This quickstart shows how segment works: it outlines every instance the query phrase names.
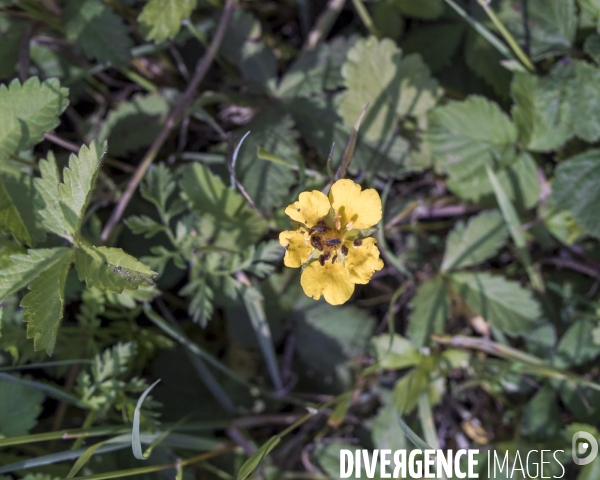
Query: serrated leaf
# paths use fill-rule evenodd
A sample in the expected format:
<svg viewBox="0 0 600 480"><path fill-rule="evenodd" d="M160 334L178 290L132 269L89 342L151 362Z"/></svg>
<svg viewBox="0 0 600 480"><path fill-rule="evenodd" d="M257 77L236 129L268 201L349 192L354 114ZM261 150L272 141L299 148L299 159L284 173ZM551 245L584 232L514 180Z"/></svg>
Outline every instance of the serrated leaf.
<svg viewBox="0 0 600 480"><path fill-rule="evenodd" d="M378 362L381 367L387 369L402 369L416 365L420 363L422 356L414 346L406 339L400 335L396 334L392 336L386 334L376 337L370 341L375 351Z"/></svg>
<svg viewBox="0 0 600 480"><path fill-rule="evenodd" d="M32 242L31 237L23 220L11 197L5 187L1 175L0 178L0 229L11 233L18 242L31 246Z"/></svg>
<svg viewBox="0 0 600 480"><path fill-rule="evenodd" d="M320 44L317 49L302 53L294 63L288 68L279 85L277 95L282 98L307 97L314 95L319 95L325 90L333 90L339 88L343 83L341 72L341 67L345 60L347 52L354 40L338 37L330 42Z"/></svg>
<svg viewBox="0 0 600 480"><path fill-rule="evenodd" d="M112 378L117 379L126 373L130 363L136 353L135 343L119 343L107 349L94 357L91 372L95 382L101 383Z"/></svg>
<svg viewBox="0 0 600 480"><path fill-rule="evenodd" d="M443 333L446 320L450 317L450 312L451 303L446 286L442 277L438 276L421 284L418 288L416 294L411 302L412 310L410 317L407 333L413 345L417 348L430 344L429 338L431 334L439 334Z"/></svg>
<svg viewBox="0 0 600 480"><path fill-rule="evenodd" d="M14 254L10 256L10 264L6 267L0 270L0 299L4 299L29 284L45 270L50 269L63 259L71 249L65 248L53 248L51 249L35 249L29 250L27 254Z"/></svg>
<svg viewBox="0 0 600 480"><path fill-rule="evenodd" d="M112 9L105 3L97 0L69 0L63 13L67 38L76 42L83 50L88 59L96 59L101 62L108 62L116 67L126 64L131 58L130 51L133 46L133 42L128 34L126 26L121 17L114 13Z"/></svg>
<svg viewBox="0 0 600 480"><path fill-rule="evenodd" d="M577 24L575 0L531 0L527 2L528 14L527 31L525 28L523 18L523 6L520 0L504 0L501 5L501 9L498 15L519 44L524 47L526 43L526 38L529 38L530 57L535 61L551 56L568 53L574 42Z"/></svg>
<svg viewBox="0 0 600 480"><path fill-rule="evenodd" d="M69 229L69 225L65 217L61 203L61 199L59 191L60 177L54 154L49 151L48 158L40 161L39 166L41 176L34 179L34 183L38 196L39 205L37 210L42 220L44 227L56 234L68 240L72 243L75 239Z"/></svg>
<svg viewBox="0 0 600 480"><path fill-rule="evenodd" d="M555 172L555 176L552 185L552 200L557 208L570 211L578 224L589 234L600 237L600 217L598 211L598 205L600 205L600 191L598 187L600 180L600 150L594 149L575 156L570 159L559 164Z"/></svg>
<svg viewBox="0 0 600 480"><path fill-rule="evenodd" d="M506 333L515 334L531 329L533 320L539 318L541 313L539 305L530 292L517 283L498 276L493 276L487 273L453 273L448 277L454 290L468 305L474 312L480 315L493 326Z"/></svg>
<svg viewBox="0 0 600 480"><path fill-rule="evenodd" d="M32 428L36 425L38 416L41 412L42 408L42 403L45 397L41 391L15 382L4 380L0 380L0 434L4 437L11 437L27 435Z"/></svg>
<svg viewBox="0 0 600 480"><path fill-rule="evenodd" d="M179 32L182 21L189 18L192 12L196 7L197 0L149 0L138 17L141 33L149 40L160 42L173 37Z"/></svg>
<svg viewBox="0 0 600 480"><path fill-rule="evenodd" d="M151 218L145 215L139 216L130 216L124 221L128 228L136 235L144 235L144 238L153 238L156 234L166 230L165 226L157 222Z"/></svg>
<svg viewBox="0 0 600 480"><path fill-rule="evenodd" d="M374 37L357 41L348 53L347 60L341 68L347 90L341 94L338 111L347 127L352 127L361 114L366 105L370 105L360 129L369 139L376 141L386 138L395 130L399 120L408 116L419 117L434 107L441 94L437 81L431 77L429 69L418 54L413 54L403 57L395 43L389 39L378 40Z"/></svg>
<svg viewBox="0 0 600 480"><path fill-rule="evenodd" d="M226 187L221 179L213 174L203 165L196 163L182 169L179 183L184 199L200 214L210 216L213 221L212 244L219 246L234 249L244 248L258 241L264 234L266 230L266 222L253 210L247 204L245 199L237 192Z"/></svg>
<svg viewBox="0 0 600 480"><path fill-rule="evenodd" d="M476 265L495 255L507 239L509 234L502 216L500 212L495 210L481 213L477 217L472 217L467 225L462 222L457 223L447 237L446 248L441 268L442 272L464 268Z"/></svg>
<svg viewBox="0 0 600 480"><path fill-rule="evenodd" d="M176 184L173 175L163 162L152 166L146 174L140 190L143 198L155 205L159 212L166 212L167 208L167 202L169 198L176 189Z"/></svg>
<svg viewBox="0 0 600 480"><path fill-rule="evenodd" d="M156 273L130 255L126 254L122 249L115 248L88 246L80 244L76 250L75 263L79 279L86 282L89 287L94 286L103 291L108 291L120 294L123 290L131 290L140 287L152 285Z"/></svg>
<svg viewBox="0 0 600 480"><path fill-rule="evenodd" d="M149 146L159 133L163 126L169 111L169 104L163 96L156 94L143 95L137 94L129 101L118 104L116 108L111 110L102 126L99 136L100 141L108 140L108 153L116 156L125 156L130 152Z"/></svg>
<svg viewBox="0 0 600 480"><path fill-rule="evenodd" d="M520 136L521 143L527 150L542 152L554 150L562 146L573 134L571 127L570 109L565 104L563 100L562 83L551 77L541 77L527 73L516 73L511 86L511 95L515 103L512 110L512 114Z"/></svg>
<svg viewBox="0 0 600 480"><path fill-rule="evenodd" d="M203 276L190 282L179 291L179 295L190 297L190 302L188 306L188 313L191 315L194 322L199 324L203 328L207 326L208 322L212 317L214 309L214 293L212 289L208 284L206 276Z"/></svg>
<svg viewBox="0 0 600 480"><path fill-rule="evenodd" d="M27 338L34 338L34 349L38 351L45 348L48 355L52 355L56 341L59 326L63 317L64 297L64 291L67 274L73 257L73 249L63 249L62 255L54 263L51 268L45 269L29 286L29 293L21 300L21 306L26 309L22 320L27 323Z"/></svg>
<svg viewBox="0 0 600 480"><path fill-rule="evenodd" d="M84 144L76 157L75 153L70 155L68 167L63 170L63 182L59 187L59 191L61 199L61 207L70 232L75 239L79 234L82 219L91 197L100 169L101 162L106 150L106 142L101 143L94 139L87 148Z"/></svg>
<svg viewBox="0 0 600 480"><path fill-rule="evenodd" d="M296 141L296 134L293 129L293 120L288 116L283 117L276 111L263 111L242 129L251 133L241 146L235 166L236 177L242 183L250 197L261 211L269 211L274 208L284 206L287 202L290 188L296 181L296 176L291 169L273 162L262 160L257 155L257 148L261 147L270 153L284 159L291 164L297 165L302 161Z"/></svg>
<svg viewBox="0 0 600 480"><path fill-rule="evenodd" d="M2 108L0 112L0 158L5 157L10 154L15 154L41 141L44 134L57 126L59 122L59 117L66 108L68 103L68 89L60 87L60 82L56 79L50 79L41 83L37 77L32 77L22 84L16 78L8 86L0 84L0 104Z"/></svg>

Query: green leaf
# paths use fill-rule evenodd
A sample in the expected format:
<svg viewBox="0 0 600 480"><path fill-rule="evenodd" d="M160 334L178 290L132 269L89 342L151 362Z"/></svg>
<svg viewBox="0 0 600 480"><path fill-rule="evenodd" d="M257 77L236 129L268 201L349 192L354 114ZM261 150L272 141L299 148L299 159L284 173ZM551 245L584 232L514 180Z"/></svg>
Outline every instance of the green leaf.
<svg viewBox="0 0 600 480"><path fill-rule="evenodd" d="M124 289L131 290L144 286L152 285L156 273L130 255L126 254L122 249L114 248L87 246L79 243L76 253L76 268L80 280L85 282L90 287L94 286L103 291L108 291L120 294Z"/></svg>
<svg viewBox="0 0 600 480"><path fill-rule="evenodd" d="M465 59L467 66L493 88L496 94L502 97L507 97L512 74L509 70L502 66L500 62L505 59L503 55L481 35L473 29L469 29L466 39L465 54Z"/></svg>
<svg viewBox="0 0 600 480"><path fill-rule="evenodd" d="M392 0L395 7L404 15L418 18L429 19L434 19L439 17L444 11L444 0Z"/></svg>
<svg viewBox="0 0 600 480"><path fill-rule="evenodd" d="M338 37L329 43L322 43L314 50L302 53L294 63L288 68L279 85L277 95L282 98L307 97L320 94L325 90L335 90L343 85L343 78L341 74L341 67L345 60L347 52L354 40Z"/></svg>
<svg viewBox="0 0 600 480"><path fill-rule="evenodd" d="M584 47L585 53L591 57L597 65L600 64L600 35L596 34L592 34L587 37L584 43Z"/></svg>
<svg viewBox="0 0 600 480"><path fill-rule="evenodd" d="M391 135L400 120L408 116L419 117L434 107L441 94L437 81L431 77L429 69L418 54L413 54L403 57L400 51L393 41L386 39L379 41L374 37L360 40L349 50L347 60L341 68L347 90L341 95L338 111L346 126L351 128L359 117L366 105L370 105L360 130L370 139L376 141Z"/></svg>
<svg viewBox="0 0 600 480"><path fill-rule="evenodd" d="M382 404L372 422L371 435L375 448L381 449L402 450L407 449L407 444L406 437L398 421L398 411L396 407L392 393L388 390L380 389L380 400Z"/></svg>
<svg viewBox="0 0 600 480"><path fill-rule="evenodd" d="M101 143L94 139L88 147L82 146L77 156L72 153L69 158L69 165L63 171L63 182L59 187L60 196L62 201L61 206L70 232L74 238L78 237L84 214L90 200L100 169L101 161L106 151L106 143Z"/></svg>
<svg viewBox="0 0 600 480"><path fill-rule="evenodd" d="M173 175L163 162L151 167L146 174L140 190L143 198L155 205L159 212L167 212L167 202L169 198L174 192L176 188L176 184Z"/></svg>
<svg viewBox="0 0 600 480"><path fill-rule="evenodd" d="M51 249L35 249L29 250L27 254L15 254L10 256L10 265L0 270L0 299L5 299L10 295L25 287L44 271L53 267L58 263L63 261L70 249L66 248L55 248Z"/></svg>
<svg viewBox="0 0 600 480"><path fill-rule="evenodd" d="M428 24L419 25L419 29L414 29L409 32L400 44L402 51L406 54L419 53L432 72L437 72L450 63L452 58L458 49L465 32L465 26L463 22L456 22L452 23ZM445 41L438 41L441 37Z"/></svg>
<svg viewBox="0 0 600 480"><path fill-rule="evenodd" d="M254 478L253 476L262 461L279 443L281 439L279 436L273 436L265 443L252 455L248 458L240 468L238 473L237 480L245 480L250 478Z"/></svg>
<svg viewBox="0 0 600 480"><path fill-rule="evenodd" d="M571 110L572 129L576 136L590 143L600 139L600 69L589 63L582 61L575 61L564 67L559 64L553 74L560 80L566 83L564 101Z"/></svg>
<svg viewBox="0 0 600 480"><path fill-rule="evenodd" d="M22 36L29 27L31 22L26 21L0 13L0 38L2 38L2 47L0 50L0 79L11 78L15 72L20 50L20 45Z"/></svg>
<svg viewBox="0 0 600 480"><path fill-rule="evenodd" d="M578 224L589 234L600 237L600 217L598 213L598 206L600 202L600 191L598 187L600 180L600 150L594 149L575 156L570 159L559 164L556 170L552 186L552 200L557 208L570 211Z"/></svg>
<svg viewBox="0 0 600 480"><path fill-rule="evenodd" d="M414 346L406 339L400 335L396 334L392 336L385 334L372 339L371 343L375 350L378 362L381 367L387 369L402 369L416 365L420 363L422 356Z"/></svg>
<svg viewBox="0 0 600 480"><path fill-rule="evenodd" d="M27 323L27 336L34 339L34 347L36 351L43 349L47 351L48 355L52 355L56 341L59 326L63 317L64 297L64 291L67 274L74 254L72 249L62 249L62 254L51 267L43 271L29 286L29 292L20 303L25 309L23 321Z"/></svg>
<svg viewBox="0 0 600 480"><path fill-rule="evenodd" d="M524 407L521 425L524 436L532 436L536 438L551 440L556 438L562 427L560 419L561 413L558 407L557 397L553 388L549 385L544 385Z"/></svg>
<svg viewBox="0 0 600 480"><path fill-rule="evenodd" d="M149 0L138 17L141 33L149 40L153 40L159 42L175 37L180 30L181 22L189 18L192 12L196 8L197 0Z"/></svg>
<svg viewBox="0 0 600 480"><path fill-rule="evenodd" d="M497 210L484 212L475 217L472 217L467 225L459 221L447 237L446 248L441 268L442 272L475 266L495 255L505 242L509 234L502 216Z"/></svg>
<svg viewBox="0 0 600 480"><path fill-rule="evenodd" d="M495 161L505 164L515 157L515 149L514 145L517 139L517 132L515 126L506 114L497 105L480 96L472 95L462 102L452 101L443 106L438 107L429 114L429 129L426 135L433 155L442 161L442 167L453 177L457 179L474 176L480 173L485 176L484 164Z"/></svg>
<svg viewBox="0 0 600 480"><path fill-rule="evenodd" d="M413 309L410 318L407 333L413 345L417 348L430 344L429 338L431 334L439 334L443 333L446 320L450 317L450 313L451 301L444 280L440 275L432 279L425 282L418 287L416 294L412 300L411 305Z"/></svg>
<svg viewBox="0 0 600 480"><path fill-rule="evenodd" d="M512 110L512 114L520 136L522 146L530 151L544 152L560 148L573 134L571 127L570 109L563 101L561 87L562 83L551 76L543 77L526 73L516 73L511 86L511 94L515 103Z"/></svg>
<svg viewBox="0 0 600 480"><path fill-rule="evenodd" d="M531 0L527 2L528 10L528 16L527 31L525 30L523 18L523 8L521 0L505 0L501 5L499 17L521 46L525 46L527 34L530 39L530 57L535 61L551 56L565 54L569 52L574 43L577 24L577 18L574 0Z"/></svg>
<svg viewBox="0 0 600 480"><path fill-rule="evenodd" d="M125 65L131 58L130 51L133 46L133 42L128 34L127 28L122 18L116 14L106 3L93 0L69 0L63 13L67 38L76 42L83 50L87 58L109 63L115 66Z"/></svg>
<svg viewBox="0 0 600 480"><path fill-rule="evenodd" d="M298 165L301 161L292 119L288 116L281 117L278 112L270 111L264 111L256 116L243 129L251 132L241 146L235 166L236 177L242 184L260 211L269 211L274 208L284 206L287 202L291 186L296 182L296 177L293 171L289 168L276 163L262 160L257 155L257 148L261 147L270 153L284 159L294 165Z"/></svg>
<svg viewBox="0 0 600 480"><path fill-rule="evenodd" d="M44 134L57 126L59 122L59 117L66 108L68 103L68 90L60 87L60 82L56 79L50 79L41 83L37 77L31 77L22 85L16 78L8 86L0 84L0 104L2 108L0 115L0 159L10 154L15 154L41 141Z"/></svg>
<svg viewBox="0 0 600 480"><path fill-rule="evenodd" d="M386 0L378 3L373 12L372 19L379 37L386 37L396 41L400 39L404 32L405 28L405 23L404 19L392 1Z"/></svg>
<svg viewBox="0 0 600 480"><path fill-rule="evenodd" d="M0 435L4 437L11 437L27 435L32 428L36 425L38 416L41 412L42 408L42 403L45 397L43 393L38 390L25 386L21 384L4 380L0 380Z"/></svg>
<svg viewBox="0 0 600 480"><path fill-rule="evenodd" d="M119 156L125 156L130 152L149 146L154 140L162 128L169 112L169 104L163 96L156 94L143 95L137 94L129 101L121 103L108 114L99 135L99 141L108 140L108 151L110 155Z"/></svg>
<svg viewBox="0 0 600 480"><path fill-rule="evenodd" d="M552 365L560 369L567 369L574 366L582 365L596 358L600 353L600 345L596 344L593 333L596 326L596 322L586 319L582 319L574 322L567 330L562 337L552 358Z"/></svg>
<svg viewBox="0 0 600 480"><path fill-rule="evenodd" d="M430 379L429 373L427 369L423 367L416 367L410 371L398 380L394 389L394 399L397 410L400 415L410 413L415 407L418 401L420 394L424 392L428 387Z"/></svg>
<svg viewBox="0 0 600 480"><path fill-rule="evenodd" d="M540 317L541 313L539 305L530 292L517 283L498 276L493 276L487 273L454 273L448 276L453 289L468 305L474 312L480 315L493 326L506 333L515 334L523 332L531 328L533 321Z"/></svg>
<svg viewBox="0 0 600 480"><path fill-rule="evenodd" d="M38 194L38 198L39 206L37 210L42 220L44 227L56 234L68 240L72 243L74 239L67 221L64 214L59 191L60 177L54 154L49 151L47 159L43 159L39 162L39 166L41 177L34 179L35 188Z"/></svg>
<svg viewBox="0 0 600 480"><path fill-rule="evenodd" d="M264 234L266 230L266 223L257 212L250 208L243 197L237 192L226 187L220 178L214 175L203 165L196 163L182 169L179 183L184 199L200 214L212 217L214 230L212 233L213 245L237 250L257 242Z"/></svg>
<svg viewBox="0 0 600 480"><path fill-rule="evenodd" d="M128 228L136 235L144 235L144 238L153 238L156 234L168 230L165 226L157 222L151 218L145 215L140 216L133 216L129 217L124 221Z"/></svg>
<svg viewBox="0 0 600 480"><path fill-rule="evenodd" d="M31 237L23 220L19 211L16 207L13 201L5 187L1 176L0 179L0 229L11 233L18 242L31 246L32 242Z"/></svg>
<svg viewBox="0 0 600 480"><path fill-rule="evenodd" d="M207 281L207 274L191 281L179 291L179 295L190 297L190 302L188 306L188 312L191 316L194 322L205 328L212 317L214 309L214 293Z"/></svg>

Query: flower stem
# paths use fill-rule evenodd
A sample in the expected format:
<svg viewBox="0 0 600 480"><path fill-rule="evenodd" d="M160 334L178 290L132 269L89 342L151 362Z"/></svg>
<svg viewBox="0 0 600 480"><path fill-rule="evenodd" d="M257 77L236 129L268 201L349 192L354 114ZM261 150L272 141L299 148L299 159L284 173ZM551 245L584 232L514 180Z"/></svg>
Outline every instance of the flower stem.
<svg viewBox="0 0 600 480"><path fill-rule="evenodd" d="M368 11L361 0L352 0L355 8L357 12L363 23L370 33L378 38L382 37L381 36L376 27Z"/></svg>

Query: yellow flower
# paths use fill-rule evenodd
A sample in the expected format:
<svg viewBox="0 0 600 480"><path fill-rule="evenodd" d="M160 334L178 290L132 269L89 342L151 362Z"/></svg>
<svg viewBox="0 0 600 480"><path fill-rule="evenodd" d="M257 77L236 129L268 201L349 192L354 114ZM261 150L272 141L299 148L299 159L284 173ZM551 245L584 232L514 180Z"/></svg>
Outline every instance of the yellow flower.
<svg viewBox="0 0 600 480"><path fill-rule="evenodd" d="M356 284L365 284L369 282L374 272L383 269L383 262L380 258L375 239L369 237L375 230L371 228L382 219L382 208L380 196L375 189L361 190L361 186L348 179L340 179L332 185L329 196L315 190L301 193L298 200L286 208L285 212L293 221L297 229L282 232L279 236L280 243L286 250L284 261L286 266L294 268L303 267L301 282L304 292L309 296L317 300L323 296L327 302L333 305L343 304L351 297Z"/></svg>

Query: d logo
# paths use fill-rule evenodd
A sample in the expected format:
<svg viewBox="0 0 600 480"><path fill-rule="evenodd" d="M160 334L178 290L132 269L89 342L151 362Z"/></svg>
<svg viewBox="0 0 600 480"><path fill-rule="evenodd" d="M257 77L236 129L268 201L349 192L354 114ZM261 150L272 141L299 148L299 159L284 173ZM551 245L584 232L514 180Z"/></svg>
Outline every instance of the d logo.
<svg viewBox="0 0 600 480"><path fill-rule="evenodd" d="M574 434L572 441L572 451L573 461L578 465L586 465L592 462L598 454L598 443L594 436L584 431L579 431ZM577 440L585 440L579 442ZM587 456L582 456L586 454L587 452Z"/></svg>

